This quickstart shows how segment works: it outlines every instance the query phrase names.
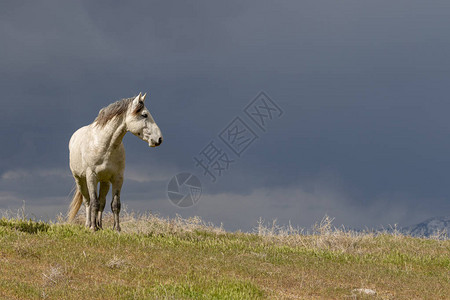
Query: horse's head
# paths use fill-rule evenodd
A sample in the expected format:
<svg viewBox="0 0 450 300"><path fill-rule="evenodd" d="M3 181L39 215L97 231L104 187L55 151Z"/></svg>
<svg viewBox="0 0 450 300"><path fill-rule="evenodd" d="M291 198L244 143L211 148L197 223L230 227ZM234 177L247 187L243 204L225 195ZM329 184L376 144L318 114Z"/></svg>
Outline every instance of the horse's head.
<svg viewBox="0 0 450 300"><path fill-rule="evenodd" d="M162 142L163 138L160 130L149 111L144 104L146 93L142 97L141 93L133 99L128 108L125 119L127 130L148 143L150 147L159 146Z"/></svg>

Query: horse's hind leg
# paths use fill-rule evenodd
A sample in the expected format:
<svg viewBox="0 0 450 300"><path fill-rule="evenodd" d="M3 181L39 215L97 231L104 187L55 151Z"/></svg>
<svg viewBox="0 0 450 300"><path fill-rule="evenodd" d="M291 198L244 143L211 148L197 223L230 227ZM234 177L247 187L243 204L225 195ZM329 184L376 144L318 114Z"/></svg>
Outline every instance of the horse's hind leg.
<svg viewBox="0 0 450 300"><path fill-rule="evenodd" d="M112 181L112 194L113 198L111 204L111 208L113 212L114 216L114 229L118 231L120 231L121 230L119 222L119 215L121 206L120 199L120 194L123 182L123 176L119 176L115 177Z"/></svg>
<svg viewBox="0 0 450 300"><path fill-rule="evenodd" d="M109 190L110 183L108 182L100 182L99 197L99 209L97 219L97 224L98 228L102 229L102 215L106 202L106 197Z"/></svg>
<svg viewBox="0 0 450 300"><path fill-rule="evenodd" d="M85 206L86 216L85 226L88 227L90 227L90 206L89 195L86 180L85 178L75 178L78 190L80 191L83 197L83 201Z"/></svg>
<svg viewBox="0 0 450 300"><path fill-rule="evenodd" d="M95 173L88 169L86 172L86 178L87 186L89 194L90 202L90 229L94 230L94 231L98 229L97 226L97 217L99 209L100 203L99 205L99 200L97 196L97 188L98 180Z"/></svg>

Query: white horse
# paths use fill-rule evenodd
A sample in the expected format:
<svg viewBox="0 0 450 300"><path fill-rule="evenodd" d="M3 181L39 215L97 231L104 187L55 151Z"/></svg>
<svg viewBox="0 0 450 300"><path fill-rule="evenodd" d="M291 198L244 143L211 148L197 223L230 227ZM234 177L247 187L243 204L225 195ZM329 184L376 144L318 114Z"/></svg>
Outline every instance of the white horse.
<svg viewBox="0 0 450 300"><path fill-rule="evenodd" d="M106 197L111 182L112 186L112 197L111 208L114 215L114 229L120 232L119 218L120 206L120 192L122 187L125 164L125 153L122 139L128 131L145 141L152 147L159 146L162 142L162 133L144 104L146 93L142 97L141 92L138 96L117 101L102 109L93 123L77 130L72 136L69 143L70 161L70 168L76 182L77 190L70 205L68 216L70 222L74 219L83 201L86 209L86 226L95 231L102 226L102 214L106 201ZM98 183L100 183L99 193L97 193Z"/></svg>

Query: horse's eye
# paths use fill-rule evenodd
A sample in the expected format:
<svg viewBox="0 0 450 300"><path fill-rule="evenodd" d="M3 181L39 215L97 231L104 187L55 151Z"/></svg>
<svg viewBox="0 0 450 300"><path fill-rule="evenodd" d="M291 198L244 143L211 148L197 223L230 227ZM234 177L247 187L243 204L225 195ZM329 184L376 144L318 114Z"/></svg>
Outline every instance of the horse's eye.
<svg viewBox="0 0 450 300"><path fill-rule="evenodd" d="M141 117L147 118L148 115L145 113L141 115L143 116Z"/></svg>

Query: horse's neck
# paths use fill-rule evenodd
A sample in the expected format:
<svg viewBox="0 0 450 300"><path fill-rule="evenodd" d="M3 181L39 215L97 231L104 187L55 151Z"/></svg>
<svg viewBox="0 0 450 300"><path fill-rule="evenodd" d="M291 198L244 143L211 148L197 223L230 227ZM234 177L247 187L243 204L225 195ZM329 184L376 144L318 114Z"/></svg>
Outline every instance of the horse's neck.
<svg viewBox="0 0 450 300"><path fill-rule="evenodd" d="M94 131L96 135L96 139L99 147L106 153L110 153L116 149L122 142L123 138L126 133L126 128L125 123L123 118L116 118L109 121L105 126L101 128L97 126L94 126Z"/></svg>

